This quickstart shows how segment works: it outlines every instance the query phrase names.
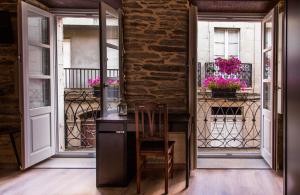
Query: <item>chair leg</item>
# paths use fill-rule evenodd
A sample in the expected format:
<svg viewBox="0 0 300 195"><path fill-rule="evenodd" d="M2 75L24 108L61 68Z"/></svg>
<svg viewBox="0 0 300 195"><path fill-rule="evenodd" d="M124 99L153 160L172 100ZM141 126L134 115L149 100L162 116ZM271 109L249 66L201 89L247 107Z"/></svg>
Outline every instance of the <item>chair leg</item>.
<svg viewBox="0 0 300 195"><path fill-rule="evenodd" d="M172 165L171 170L171 178L175 177L174 176L174 146L172 147L171 156L172 160L171 161L171 167Z"/></svg>
<svg viewBox="0 0 300 195"><path fill-rule="evenodd" d="M168 162L168 158L166 159L165 168L165 194L168 194L168 183L169 173L168 168L169 170Z"/></svg>
<svg viewBox="0 0 300 195"><path fill-rule="evenodd" d="M137 165L136 178L137 190L137 194L140 194L140 189L141 183L140 185L141 181L141 172L140 159L141 158L137 157L137 163L136 167Z"/></svg>

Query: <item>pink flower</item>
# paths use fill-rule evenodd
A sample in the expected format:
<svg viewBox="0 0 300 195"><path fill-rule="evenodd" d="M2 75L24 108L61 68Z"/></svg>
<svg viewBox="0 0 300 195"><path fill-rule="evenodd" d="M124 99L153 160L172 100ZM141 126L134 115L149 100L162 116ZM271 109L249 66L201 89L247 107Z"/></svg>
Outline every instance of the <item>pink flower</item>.
<svg viewBox="0 0 300 195"><path fill-rule="evenodd" d="M215 89L228 89L240 90L240 89L244 90L247 86L245 82L240 80L239 78L232 78L214 77L208 77L208 78L204 80L204 87L205 87L212 90Z"/></svg>
<svg viewBox="0 0 300 195"><path fill-rule="evenodd" d="M113 86L118 86L119 84L119 80L117 79L108 79L107 82L108 85Z"/></svg>
<svg viewBox="0 0 300 195"><path fill-rule="evenodd" d="M101 78L98 76L94 79L88 79L88 85L91 87L95 88L96 87L100 87L101 82Z"/></svg>
<svg viewBox="0 0 300 195"><path fill-rule="evenodd" d="M241 62L238 58L234 57L231 57L231 58L227 60L228 59L219 58L215 59L215 65L218 66L219 70L219 72L228 74L228 75L232 74L236 74L240 72L241 68Z"/></svg>

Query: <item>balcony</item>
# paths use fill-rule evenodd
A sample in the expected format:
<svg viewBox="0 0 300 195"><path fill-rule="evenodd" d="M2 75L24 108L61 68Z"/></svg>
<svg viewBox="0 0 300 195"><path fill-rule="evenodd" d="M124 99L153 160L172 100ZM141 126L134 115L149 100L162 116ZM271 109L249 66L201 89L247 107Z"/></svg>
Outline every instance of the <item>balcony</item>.
<svg viewBox="0 0 300 195"><path fill-rule="evenodd" d="M213 98L210 92L198 92L197 113L197 138L198 154L202 154L216 152L255 152L259 151L261 143L260 116L260 95L253 93L238 93L236 98Z"/></svg>
<svg viewBox="0 0 300 195"><path fill-rule="evenodd" d="M94 79L100 76L100 69L69 68L65 68L64 73L65 82L64 93L64 104L65 126L64 138L65 144L65 150L69 151L88 150L95 150L95 138L96 126L95 119L100 116L101 105L100 98L96 93L101 94L100 91L96 91L88 85L88 79ZM108 93L108 98L113 101L119 98L119 86L112 86L107 87ZM119 75L119 69L107 69L107 77L113 79L117 79Z"/></svg>
<svg viewBox="0 0 300 195"><path fill-rule="evenodd" d="M197 138L198 154L241 153L256 153L259 151L261 143L260 116L260 112L261 108L260 103L260 94L253 89L253 82L252 63L241 63L241 71L236 76L247 83L247 89L242 93L237 94L236 98L213 98L210 92L201 88L204 78L212 76L218 76L222 73L219 73L218 69L213 62L206 62L201 67L201 63L198 64L198 72L197 79L198 83L197 106Z"/></svg>

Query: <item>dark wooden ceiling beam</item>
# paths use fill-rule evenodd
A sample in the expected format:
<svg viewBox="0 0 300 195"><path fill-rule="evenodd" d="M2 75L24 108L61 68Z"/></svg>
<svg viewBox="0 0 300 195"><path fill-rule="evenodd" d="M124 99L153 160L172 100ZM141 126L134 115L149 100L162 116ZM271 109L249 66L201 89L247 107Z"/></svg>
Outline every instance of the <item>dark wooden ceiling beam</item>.
<svg viewBox="0 0 300 195"><path fill-rule="evenodd" d="M98 9L99 7L100 0L37 0L42 3L51 9L59 8L60 9ZM122 3L122 0L104 0L104 2L117 9L121 7Z"/></svg>
<svg viewBox="0 0 300 195"><path fill-rule="evenodd" d="M266 13L274 7L278 1L279 0L189 0L195 5L197 5L199 13L200 12L211 12L230 13Z"/></svg>

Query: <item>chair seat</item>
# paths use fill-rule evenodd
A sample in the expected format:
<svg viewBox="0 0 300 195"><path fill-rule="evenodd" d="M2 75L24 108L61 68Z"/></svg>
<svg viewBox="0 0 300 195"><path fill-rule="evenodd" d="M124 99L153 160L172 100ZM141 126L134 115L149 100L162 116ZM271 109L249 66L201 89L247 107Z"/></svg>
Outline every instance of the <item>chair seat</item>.
<svg viewBox="0 0 300 195"><path fill-rule="evenodd" d="M146 152L152 151L155 152L163 152L164 150L164 141L143 141L141 144L141 152L145 151ZM168 147L171 148L175 143L175 141L168 141Z"/></svg>

